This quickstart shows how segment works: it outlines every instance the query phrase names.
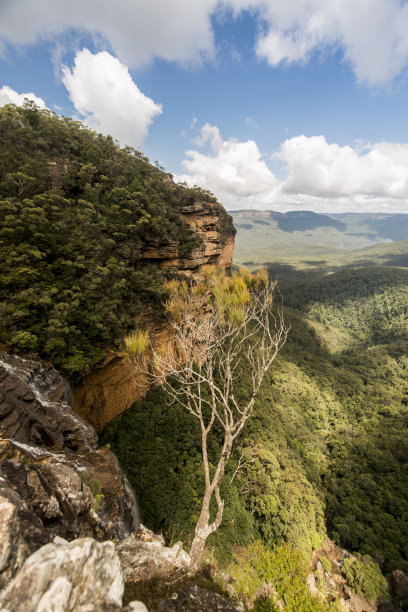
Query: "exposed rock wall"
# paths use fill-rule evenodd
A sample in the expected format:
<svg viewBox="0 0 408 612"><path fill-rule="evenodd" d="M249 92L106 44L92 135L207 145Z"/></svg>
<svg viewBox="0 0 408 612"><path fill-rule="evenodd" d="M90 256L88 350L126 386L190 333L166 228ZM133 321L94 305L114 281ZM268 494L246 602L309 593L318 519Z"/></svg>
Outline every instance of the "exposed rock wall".
<svg viewBox="0 0 408 612"><path fill-rule="evenodd" d="M69 405L69 391L60 376L49 364L0 352L0 582L11 578L29 555L58 536L70 539L87 536L121 539L128 536L140 524L135 512L135 500L126 479L119 469L116 456L106 448L96 448L97 440L95 432Z"/></svg>
<svg viewBox="0 0 408 612"><path fill-rule="evenodd" d="M145 260L156 261L160 266L189 273L197 273L202 265L217 264L227 269L231 268L234 243L234 235L225 235L220 225L220 211L210 203L197 203L186 205L181 208L181 216L185 222L194 232L200 242L199 246L186 257L181 256L182 246L176 242L167 242L163 244L156 242L147 243L142 249L139 257Z"/></svg>
<svg viewBox="0 0 408 612"><path fill-rule="evenodd" d="M111 420L129 408L133 402L142 399L148 388L136 366L110 353L103 363L89 374L75 394L74 405L76 411L99 431ZM185 222L193 229L200 240L200 245L187 257L179 257L180 246L176 243L151 243L144 248L140 258L157 262L158 265L171 269L179 270L186 274L199 274L202 266L214 264L227 270L231 268L234 245L234 235L225 235L220 228L220 212L207 203L196 203L184 207L181 212ZM148 329L157 349L171 341L171 329L164 323L155 323L147 314L139 323L140 328Z"/></svg>

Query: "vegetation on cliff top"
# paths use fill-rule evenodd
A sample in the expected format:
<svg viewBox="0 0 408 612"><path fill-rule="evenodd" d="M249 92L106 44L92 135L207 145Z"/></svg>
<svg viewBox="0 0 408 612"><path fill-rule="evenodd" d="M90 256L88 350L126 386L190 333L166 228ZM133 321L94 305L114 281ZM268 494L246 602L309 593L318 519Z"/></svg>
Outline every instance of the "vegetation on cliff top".
<svg viewBox="0 0 408 612"><path fill-rule="evenodd" d="M135 318L146 305L161 304L163 294L163 274L158 267L140 260L145 243L165 244L175 240L179 245L179 254L186 257L198 243L197 238L181 219L180 209L198 201L215 210L219 217L220 229L225 236L234 232L230 217L209 193L174 184L170 176L154 166L140 153L129 147L122 149L109 137L94 133L79 123L26 103L22 108L11 105L0 108L0 340L9 342L17 348L33 350L48 358L75 380L104 357L107 348L117 344L125 331L132 328Z"/></svg>

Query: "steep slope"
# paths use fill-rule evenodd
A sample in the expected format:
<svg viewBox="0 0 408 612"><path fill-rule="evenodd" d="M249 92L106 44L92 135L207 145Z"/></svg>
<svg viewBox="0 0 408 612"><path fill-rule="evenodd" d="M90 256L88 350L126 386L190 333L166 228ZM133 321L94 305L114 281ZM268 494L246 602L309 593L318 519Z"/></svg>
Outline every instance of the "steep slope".
<svg viewBox="0 0 408 612"><path fill-rule="evenodd" d="M408 510L406 463L407 443L406 438L408 389L406 307L407 270L372 268L365 270L348 270L293 290L293 304L304 309L303 313L286 307L286 319L292 328L287 343L264 381L253 418L242 435L222 490L226 517L210 544L222 559L227 560L235 546L247 546L253 537L259 537L272 548L287 540L306 553L319 546L327 531L339 546L374 557L387 573L397 569L408 570L406 515ZM102 439L111 443L137 492L149 492L141 500L143 516L151 527L164 529L169 535L186 538L193 528L202 493L201 466L195 422L180 405L167 406L164 394L157 389L107 427ZM240 462L241 469L233 475Z"/></svg>

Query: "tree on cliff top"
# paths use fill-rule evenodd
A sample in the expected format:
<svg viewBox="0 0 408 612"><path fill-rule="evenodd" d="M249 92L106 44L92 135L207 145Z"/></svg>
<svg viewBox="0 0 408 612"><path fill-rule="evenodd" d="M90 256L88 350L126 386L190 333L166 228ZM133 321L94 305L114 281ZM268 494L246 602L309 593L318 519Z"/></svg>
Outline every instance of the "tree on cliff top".
<svg viewBox="0 0 408 612"><path fill-rule="evenodd" d="M255 400L265 374L285 342L289 329L285 326L282 308L274 306L273 297L276 282L270 283L264 269L253 275L244 268L230 276L214 266L204 267L202 280L195 283L176 280L168 284L170 296L166 305L174 340L164 349L158 349L150 342L149 358L143 359L146 376L152 383L160 383L173 401L177 401L200 422L205 488L201 510L190 551L192 571L200 566L206 540L221 524L224 506L219 490L235 440L252 414ZM123 354L138 355L148 348L148 339L141 333L127 339ZM210 458L211 435L221 438L221 448L217 459ZM251 388L242 389L241 374L250 370ZM215 498L216 511L212 512L211 504Z"/></svg>

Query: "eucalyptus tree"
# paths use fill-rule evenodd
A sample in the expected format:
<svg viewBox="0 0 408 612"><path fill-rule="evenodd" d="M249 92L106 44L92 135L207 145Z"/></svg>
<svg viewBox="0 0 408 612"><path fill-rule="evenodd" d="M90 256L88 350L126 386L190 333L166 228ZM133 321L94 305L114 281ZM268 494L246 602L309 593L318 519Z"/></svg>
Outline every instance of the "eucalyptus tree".
<svg viewBox="0 0 408 612"><path fill-rule="evenodd" d="M171 400L180 403L199 423L201 435L201 446L204 474L204 493L200 512L190 550L191 569L196 570L200 566L206 540L221 524L224 507L220 488L235 441L253 413L254 405L264 377L286 340L289 329L285 324L281 304L276 305L273 298L276 282L270 282L264 269L253 275L245 268L228 276L215 266L205 267L200 280L193 282L174 280L167 285L170 296L165 306L172 331L172 340L165 348L155 346L154 338L148 339L145 332L136 332L125 339L124 354L135 356L150 383L161 384ZM212 435L220 436L221 431L220 453L216 458L209 456L210 439ZM249 375L249 388L242 389L242 377ZM215 499L216 512L211 513L211 505Z"/></svg>

